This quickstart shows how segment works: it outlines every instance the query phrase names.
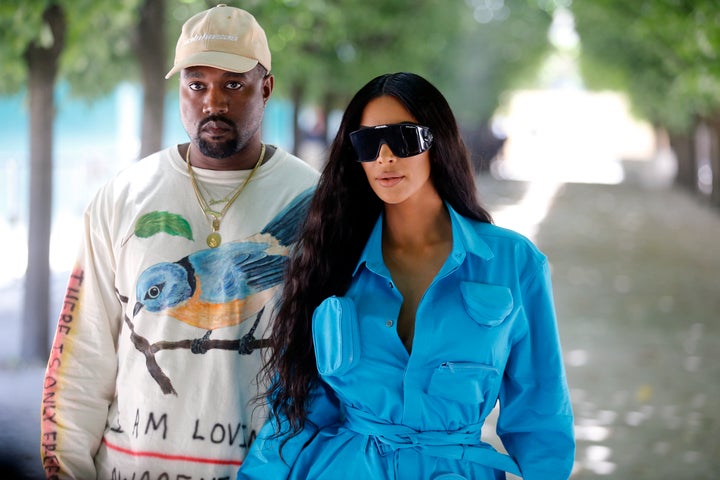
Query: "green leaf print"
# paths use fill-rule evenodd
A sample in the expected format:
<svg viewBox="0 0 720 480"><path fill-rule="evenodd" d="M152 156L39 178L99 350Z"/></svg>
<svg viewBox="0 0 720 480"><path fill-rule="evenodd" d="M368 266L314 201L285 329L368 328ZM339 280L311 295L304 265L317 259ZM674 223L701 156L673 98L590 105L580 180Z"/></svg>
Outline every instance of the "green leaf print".
<svg viewBox="0 0 720 480"><path fill-rule="evenodd" d="M193 241L192 230L188 222L182 216L164 211L156 211L144 215L138 220L135 226L135 236L142 238L148 238L158 233L163 232L173 236L181 236Z"/></svg>

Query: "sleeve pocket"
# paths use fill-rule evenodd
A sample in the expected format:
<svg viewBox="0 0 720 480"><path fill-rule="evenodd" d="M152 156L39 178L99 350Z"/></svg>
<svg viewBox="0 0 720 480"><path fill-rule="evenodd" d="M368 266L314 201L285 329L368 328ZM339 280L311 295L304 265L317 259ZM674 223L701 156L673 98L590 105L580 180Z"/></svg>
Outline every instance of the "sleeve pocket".
<svg viewBox="0 0 720 480"><path fill-rule="evenodd" d="M352 300L348 298L332 296L326 299L317 307L313 314L312 325L313 340L318 371L320 375L338 376L344 374L357 364L360 356L359 331L356 308Z"/></svg>
<svg viewBox="0 0 720 480"><path fill-rule="evenodd" d="M510 289L506 287L493 285L469 282L462 282L460 287L464 305L466 312L480 325L492 327L501 324L513 309L513 298Z"/></svg>
<svg viewBox="0 0 720 480"><path fill-rule="evenodd" d="M464 362L445 362L435 369L431 377L427 392L429 395L442 397L470 404L480 404L484 402L486 393L491 390L494 383L498 380L500 375L497 369L489 365Z"/></svg>

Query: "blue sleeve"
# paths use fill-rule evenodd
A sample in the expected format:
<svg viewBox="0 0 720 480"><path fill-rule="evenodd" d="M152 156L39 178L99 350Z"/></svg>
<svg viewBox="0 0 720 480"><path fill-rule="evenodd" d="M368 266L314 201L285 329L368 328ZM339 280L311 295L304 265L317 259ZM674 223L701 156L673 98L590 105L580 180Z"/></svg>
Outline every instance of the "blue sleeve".
<svg viewBox="0 0 720 480"><path fill-rule="evenodd" d="M522 286L522 307L525 317L524 329L511 349L500 393L500 413L498 419L497 432L509 454L515 459L521 469L524 480L564 480L569 478L574 461L575 445L572 408L566 378L558 332L548 264L544 261L539 271L528 279Z"/></svg>
<svg viewBox="0 0 720 480"><path fill-rule="evenodd" d="M240 468L237 475L237 480L261 480L284 479L288 477L296 459L308 442L324 427L338 423L341 419L339 404L332 390L321 380L319 385L311 393L305 426L299 434L289 439L280 449L281 444L289 436L289 432L279 436L274 436L277 423L272 417L268 420L258 434ZM281 426L287 429L287 420L283 417L281 421Z"/></svg>

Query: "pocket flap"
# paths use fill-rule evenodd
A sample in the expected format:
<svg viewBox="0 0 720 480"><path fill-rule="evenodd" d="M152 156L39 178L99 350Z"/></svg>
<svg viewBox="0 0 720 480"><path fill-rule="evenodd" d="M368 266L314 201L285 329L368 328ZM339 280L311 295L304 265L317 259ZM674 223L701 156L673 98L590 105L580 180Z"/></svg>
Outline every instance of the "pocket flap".
<svg viewBox="0 0 720 480"><path fill-rule="evenodd" d="M319 373L323 375L338 376L345 373L358 363L360 354L359 339L359 329L356 308L352 300L345 297L332 296L324 300L314 311L312 321L312 329L316 361Z"/></svg>
<svg viewBox="0 0 720 480"><path fill-rule="evenodd" d="M468 314L480 325L493 326L499 325L506 318L513 308L513 302L512 293L508 287L470 282L462 282L460 286L462 296L465 308Z"/></svg>

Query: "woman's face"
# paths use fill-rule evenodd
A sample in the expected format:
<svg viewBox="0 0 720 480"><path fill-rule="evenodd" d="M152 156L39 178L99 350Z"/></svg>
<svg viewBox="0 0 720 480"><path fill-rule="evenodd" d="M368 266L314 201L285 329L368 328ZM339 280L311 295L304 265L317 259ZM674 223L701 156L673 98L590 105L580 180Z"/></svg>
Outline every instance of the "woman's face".
<svg viewBox="0 0 720 480"><path fill-rule="evenodd" d="M396 156L386 144L382 144L377 158L373 161L361 163L371 187L378 197L387 204L400 204L417 197L428 189L435 190L430 179L430 163L429 150L414 156L402 158ZM381 96L370 101L365 107L360 123L362 127L403 123L417 123L417 121L398 100L390 96Z"/></svg>

